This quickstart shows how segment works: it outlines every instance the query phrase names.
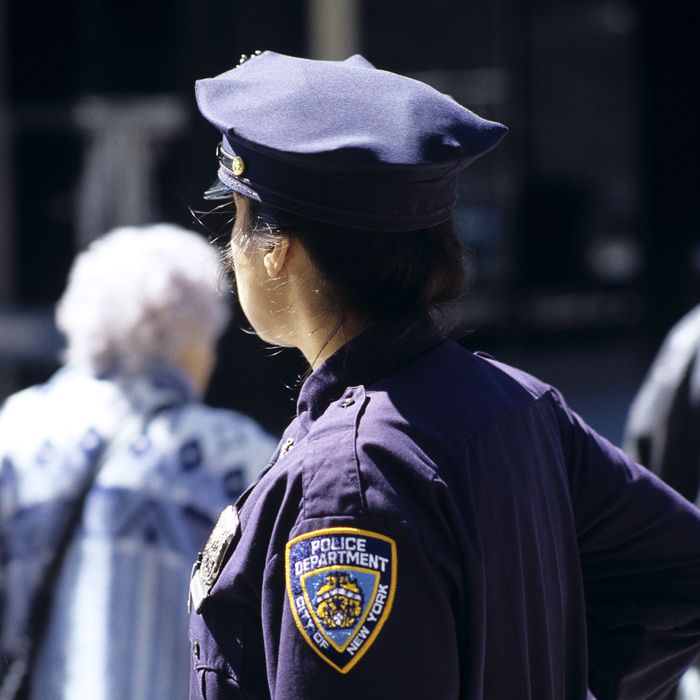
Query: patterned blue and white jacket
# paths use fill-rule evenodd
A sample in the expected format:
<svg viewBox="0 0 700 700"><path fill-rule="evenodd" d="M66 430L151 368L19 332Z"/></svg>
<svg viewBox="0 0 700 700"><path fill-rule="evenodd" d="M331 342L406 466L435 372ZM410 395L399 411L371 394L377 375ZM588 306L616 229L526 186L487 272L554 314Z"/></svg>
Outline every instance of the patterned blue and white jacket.
<svg viewBox="0 0 700 700"><path fill-rule="evenodd" d="M32 698L44 700L174 700L187 696L189 663L186 604L190 568L223 507L233 501L266 463L276 442L252 420L233 411L210 408L197 401L182 374L163 370L139 381L96 377L77 368L64 367L46 383L10 396L0 411L0 649L12 652L39 579L73 506L83 476L111 440L118 446L108 450L94 485L87 498L80 527L66 553L44 639L32 675Z"/></svg>

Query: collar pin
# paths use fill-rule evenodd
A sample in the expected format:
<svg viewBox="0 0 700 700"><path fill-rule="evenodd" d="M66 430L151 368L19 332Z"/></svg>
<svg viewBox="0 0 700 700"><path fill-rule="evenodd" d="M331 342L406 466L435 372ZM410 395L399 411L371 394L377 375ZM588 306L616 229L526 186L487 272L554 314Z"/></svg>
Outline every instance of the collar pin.
<svg viewBox="0 0 700 700"><path fill-rule="evenodd" d="M293 448L294 444L294 438L290 438L292 437L286 439L282 446L280 450L280 457L284 456Z"/></svg>

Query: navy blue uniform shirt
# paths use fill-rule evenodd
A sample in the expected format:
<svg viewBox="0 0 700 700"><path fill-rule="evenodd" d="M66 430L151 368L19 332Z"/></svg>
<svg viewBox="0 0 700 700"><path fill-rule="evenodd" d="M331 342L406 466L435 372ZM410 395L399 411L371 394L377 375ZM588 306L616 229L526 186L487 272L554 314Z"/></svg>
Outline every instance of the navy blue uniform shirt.
<svg viewBox="0 0 700 700"><path fill-rule="evenodd" d="M191 699L299 700L313 698L491 699L550 700L660 697L700 649L700 512L590 429L565 403L556 390L523 373L444 340L427 319L405 332L402 325L371 329L330 358L307 379L300 393L297 417L285 433L278 458L240 508L240 524L220 563L207 564L212 588L191 619Z"/></svg>

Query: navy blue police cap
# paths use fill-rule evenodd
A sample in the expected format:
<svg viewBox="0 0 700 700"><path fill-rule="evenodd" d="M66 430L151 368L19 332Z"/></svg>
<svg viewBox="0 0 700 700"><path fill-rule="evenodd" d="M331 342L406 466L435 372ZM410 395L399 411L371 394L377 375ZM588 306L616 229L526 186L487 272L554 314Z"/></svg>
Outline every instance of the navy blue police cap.
<svg viewBox="0 0 700 700"><path fill-rule="evenodd" d="M323 61L293 57L268 51L256 54L220 76L196 81L196 99L202 115L221 132L223 138L216 151L219 162L218 179L204 195L208 199L228 199L235 192L275 208L327 223L377 231L411 231L435 225L449 219L456 202L458 173L498 144L508 129L499 123L483 119L448 96L419 81L376 68L359 54L344 61Z"/></svg>

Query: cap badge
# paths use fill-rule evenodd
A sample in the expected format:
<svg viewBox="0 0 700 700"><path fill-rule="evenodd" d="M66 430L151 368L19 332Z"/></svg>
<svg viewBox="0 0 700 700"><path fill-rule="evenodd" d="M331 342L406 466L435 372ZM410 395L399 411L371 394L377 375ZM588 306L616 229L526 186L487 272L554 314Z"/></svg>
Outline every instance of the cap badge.
<svg viewBox="0 0 700 700"><path fill-rule="evenodd" d="M239 66L243 64L252 58L261 55L262 52L259 50L255 50L250 56L246 54L241 54L238 63Z"/></svg>
<svg viewBox="0 0 700 700"><path fill-rule="evenodd" d="M239 156L235 156L232 160L231 169L234 175L238 177L238 176L242 175L245 170L245 164L243 158Z"/></svg>

